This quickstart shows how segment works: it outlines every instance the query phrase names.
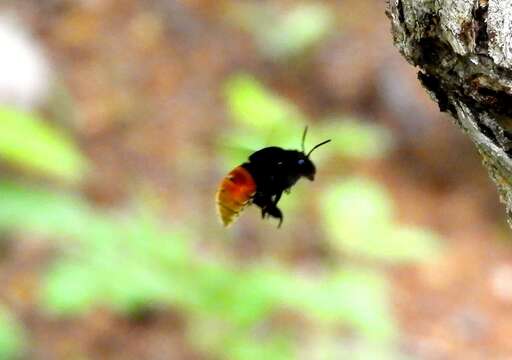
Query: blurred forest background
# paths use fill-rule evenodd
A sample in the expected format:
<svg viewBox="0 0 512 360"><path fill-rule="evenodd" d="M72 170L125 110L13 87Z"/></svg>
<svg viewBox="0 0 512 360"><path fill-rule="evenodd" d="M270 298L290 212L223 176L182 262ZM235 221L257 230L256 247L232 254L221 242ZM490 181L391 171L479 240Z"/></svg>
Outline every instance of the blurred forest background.
<svg viewBox="0 0 512 360"><path fill-rule="evenodd" d="M271 1L201 0L19 0L0 3L0 347L0 359L498 359L512 357L512 245L501 205L473 147L419 86L414 69L394 50L382 0ZM254 150L271 145L300 149L300 136L306 123L310 128L307 148L329 137L334 141L312 155L317 166L316 182L301 181L281 201L285 217L281 230L275 221L261 221L258 210L250 207L232 228L222 229L216 215L214 197L220 179Z"/></svg>

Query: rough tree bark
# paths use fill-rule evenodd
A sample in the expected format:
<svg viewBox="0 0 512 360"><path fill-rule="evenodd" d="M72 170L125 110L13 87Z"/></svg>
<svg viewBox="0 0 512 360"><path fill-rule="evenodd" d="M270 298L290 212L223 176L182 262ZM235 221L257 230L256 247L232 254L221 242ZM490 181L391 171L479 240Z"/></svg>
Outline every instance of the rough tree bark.
<svg viewBox="0 0 512 360"><path fill-rule="evenodd" d="M449 112L457 123L472 140L480 153L492 179L496 184L502 201L506 206L508 223L512 228L512 0L389 0L386 12L391 21L394 44L411 65L419 67L418 78L434 100L438 103L440 111Z"/></svg>

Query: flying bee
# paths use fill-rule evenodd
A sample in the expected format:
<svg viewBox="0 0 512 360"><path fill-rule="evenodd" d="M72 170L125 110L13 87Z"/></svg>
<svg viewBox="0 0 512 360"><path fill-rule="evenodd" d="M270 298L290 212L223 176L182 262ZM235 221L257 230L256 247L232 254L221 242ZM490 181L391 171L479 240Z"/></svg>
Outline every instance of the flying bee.
<svg viewBox="0 0 512 360"><path fill-rule="evenodd" d="M271 217L278 219L280 228L283 220L283 214L277 206L283 192L289 192L292 186L303 176L313 182L315 177L316 169L310 158L311 152L332 140L326 140L316 145L306 154L304 146L308 128L306 127L302 135L301 150L286 150L280 147L273 146L264 148L253 153L249 156L248 161L236 167L223 178L216 194L217 208L220 218L224 226L230 226L244 208L251 204L258 206L261 210L262 218Z"/></svg>

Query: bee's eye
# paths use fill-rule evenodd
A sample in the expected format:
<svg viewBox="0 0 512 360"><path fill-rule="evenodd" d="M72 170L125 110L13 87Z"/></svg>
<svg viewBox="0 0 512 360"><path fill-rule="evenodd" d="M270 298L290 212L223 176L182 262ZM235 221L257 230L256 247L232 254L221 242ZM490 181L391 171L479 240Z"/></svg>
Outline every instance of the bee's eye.
<svg viewBox="0 0 512 360"><path fill-rule="evenodd" d="M303 165L305 162L305 160L303 159L299 159L298 162L299 165Z"/></svg>

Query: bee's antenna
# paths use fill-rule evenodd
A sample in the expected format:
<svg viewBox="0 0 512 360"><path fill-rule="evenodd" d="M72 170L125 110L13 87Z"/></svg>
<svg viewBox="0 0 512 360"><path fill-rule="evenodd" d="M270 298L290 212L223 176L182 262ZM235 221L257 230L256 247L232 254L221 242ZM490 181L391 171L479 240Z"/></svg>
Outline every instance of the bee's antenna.
<svg viewBox="0 0 512 360"><path fill-rule="evenodd" d="M306 126L303 133L302 138L301 149L302 147L302 152L305 153L305 139L307 134L308 128L307 124Z"/></svg>
<svg viewBox="0 0 512 360"><path fill-rule="evenodd" d="M319 147L330 142L332 140L330 139L327 140L322 142L316 145L310 150L306 156L309 157L312 152Z"/></svg>

